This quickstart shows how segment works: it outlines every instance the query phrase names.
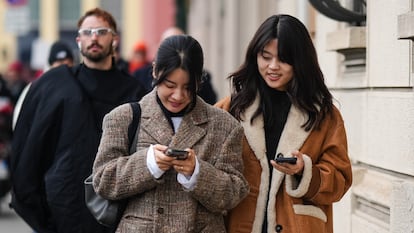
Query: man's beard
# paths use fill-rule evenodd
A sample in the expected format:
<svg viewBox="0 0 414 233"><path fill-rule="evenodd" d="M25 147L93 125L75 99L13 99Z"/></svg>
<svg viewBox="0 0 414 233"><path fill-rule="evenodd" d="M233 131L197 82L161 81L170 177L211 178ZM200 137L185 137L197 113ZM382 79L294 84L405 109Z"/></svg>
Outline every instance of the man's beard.
<svg viewBox="0 0 414 233"><path fill-rule="evenodd" d="M98 62L102 61L108 57L108 56L112 56L112 53L113 49L111 44L108 51L103 51L100 53L89 53L87 49L85 50L81 50L81 54L86 58L94 62Z"/></svg>

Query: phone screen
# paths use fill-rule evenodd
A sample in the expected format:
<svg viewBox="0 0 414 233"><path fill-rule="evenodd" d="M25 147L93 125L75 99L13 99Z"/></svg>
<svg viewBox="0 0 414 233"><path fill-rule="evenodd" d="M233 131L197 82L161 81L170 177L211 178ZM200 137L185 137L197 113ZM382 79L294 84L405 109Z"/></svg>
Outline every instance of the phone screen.
<svg viewBox="0 0 414 233"><path fill-rule="evenodd" d="M275 158L275 161L278 163L283 163L296 164L297 158L295 157L279 157Z"/></svg>
<svg viewBox="0 0 414 233"><path fill-rule="evenodd" d="M188 151L175 149L169 148L168 148L166 152L166 154L167 156L176 157L176 159L181 160L185 160L188 156Z"/></svg>

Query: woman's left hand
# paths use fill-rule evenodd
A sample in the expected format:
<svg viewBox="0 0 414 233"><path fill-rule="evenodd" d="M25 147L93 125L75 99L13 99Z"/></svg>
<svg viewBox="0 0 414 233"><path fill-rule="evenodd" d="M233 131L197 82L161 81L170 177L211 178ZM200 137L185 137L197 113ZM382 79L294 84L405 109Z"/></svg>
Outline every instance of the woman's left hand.
<svg viewBox="0 0 414 233"><path fill-rule="evenodd" d="M176 159L172 161L173 168L179 173L180 173L186 176L192 176L193 173L195 168L196 160L195 150L188 148L184 150L189 151L188 156L185 160L180 160Z"/></svg>
<svg viewBox="0 0 414 233"><path fill-rule="evenodd" d="M276 161L272 160L270 161L272 166L279 171L286 174L291 175L302 175L302 174L304 167L303 155L302 153L298 151L294 151L293 153L292 151L292 156L297 158L296 164L282 163L277 163Z"/></svg>

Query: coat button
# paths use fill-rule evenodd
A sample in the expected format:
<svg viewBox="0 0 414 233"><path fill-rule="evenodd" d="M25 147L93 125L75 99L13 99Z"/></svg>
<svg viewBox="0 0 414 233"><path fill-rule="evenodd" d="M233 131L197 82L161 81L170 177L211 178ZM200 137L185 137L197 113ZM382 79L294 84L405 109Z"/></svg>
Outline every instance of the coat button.
<svg viewBox="0 0 414 233"><path fill-rule="evenodd" d="M275 228L276 232L282 232L283 228L282 225L278 224L277 224Z"/></svg>
<svg viewBox="0 0 414 233"><path fill-rule="evenodd" d="M164 208L161 208L161 207L157 209L157 211L159 214L163 214L164 212Z"/></svg>

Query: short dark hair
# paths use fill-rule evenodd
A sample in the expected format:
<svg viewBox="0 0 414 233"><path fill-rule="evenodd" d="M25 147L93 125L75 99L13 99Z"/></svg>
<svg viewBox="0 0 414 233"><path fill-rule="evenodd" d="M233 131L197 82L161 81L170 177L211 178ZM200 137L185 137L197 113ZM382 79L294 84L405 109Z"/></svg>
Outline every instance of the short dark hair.
<svg viewBox="0 0 414 233"><path fill-rule="evenodd" d="M202 48L198 41L188 35L174 35L176 36L171 36L163 40L156 54L154 72L155 76L155 85L162 83L168 75L176 69L180 68L188 72L190 77L189 84L189 90L194 101L195 99L202 80L203 72L203 64L204 60Z"/></svg>
<svg viewBox="0 0 414 233"><path fill-rule="evenodd" d="M116 34L117 32L117 25L115 20L112 15L108 12L100 8L95 8L86 12L78 21L78 29L79 29L86 18L90 16L95 16L104 19L114 31Z"/></svg>

